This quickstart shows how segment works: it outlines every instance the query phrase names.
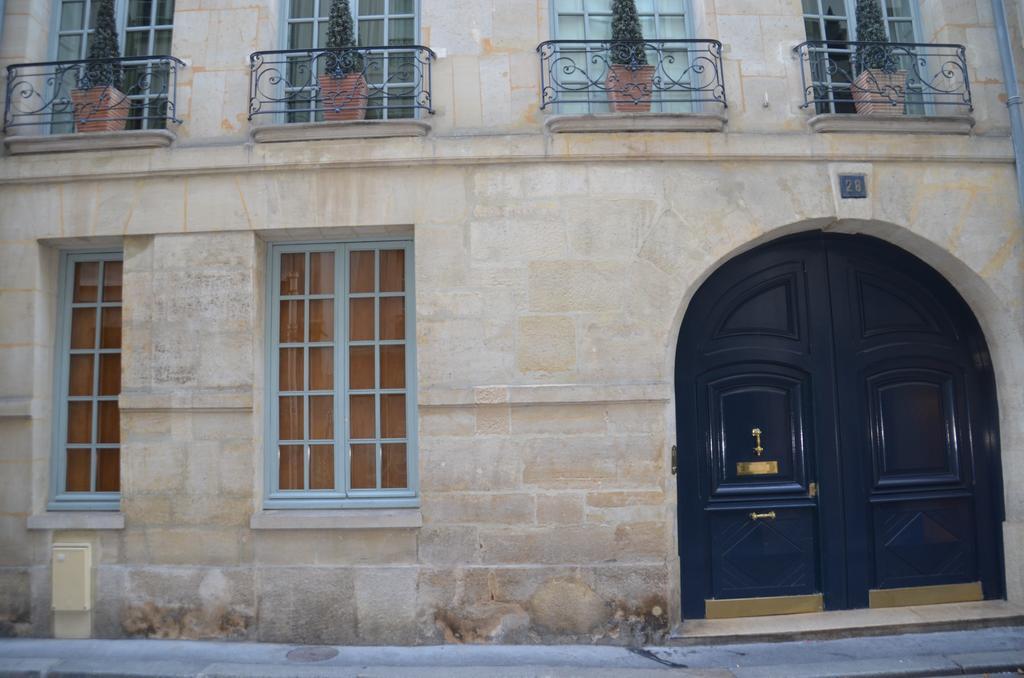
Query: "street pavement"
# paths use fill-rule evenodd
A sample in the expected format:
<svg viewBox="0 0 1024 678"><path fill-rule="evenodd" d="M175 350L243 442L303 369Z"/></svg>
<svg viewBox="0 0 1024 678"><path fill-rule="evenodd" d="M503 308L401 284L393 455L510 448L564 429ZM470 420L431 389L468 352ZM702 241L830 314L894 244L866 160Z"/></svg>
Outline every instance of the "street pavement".
<svg viewBox="0 0 1024 678"><path fill-rule="evenodd" d="M634 678L688 676L732 678L795 678L978 675L1024 675L1024 626L960 631L792 642L673 647L624 648L605 646L513 646L455 645L412 647L295 646L282 644L152 640L90 640L0 639L0 678L70 677L217 678L375 678L394 677L425 678L565 678L579 676L602 678Z"/></svg>

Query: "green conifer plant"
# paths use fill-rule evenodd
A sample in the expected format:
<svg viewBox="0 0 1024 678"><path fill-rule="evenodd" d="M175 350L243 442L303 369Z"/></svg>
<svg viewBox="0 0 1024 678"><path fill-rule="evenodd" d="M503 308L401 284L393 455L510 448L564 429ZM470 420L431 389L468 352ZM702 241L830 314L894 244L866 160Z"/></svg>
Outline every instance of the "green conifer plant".
<svg viewBox="0 0 1024 678"><path fill-rule="evenodd" d="M881 6L879 0L858 0L855 13L857 30L857 42L888 43ZM890 61L891 50L884 46L876 44L861 46L858 50L858 60L862 69L885 69Z"/></svg>
<svg viewBox="0 0 1024 678"><path fill-rule="evenodd" d="M338 51L350 50L357 46L353 16L350 7L349 0L331 0L325 49L337 51L326 56L326 72L333 77L341 77L348 72L359 69L358 56L351 52L338 53Z"/></svg>
<svg viewBox="0 0 1024 678"><path fill-rule="evenodd" d="M644 40L635 0L613 0L612 5L611 38L612 44L610 58L612 64L636 67L648 65L644 48Z"/></svg>
<svg viewBox="0 0 1024 678"><path fill-rule="evenodd" d="M90 38L88 59L107 60L100 63L89 64L86 68L82 84L83 88L88 88L108 86L118 89L122 87L123 70L120 64L111 60L121 57L114 7L114 0L97 0L97 16L95 29Z"/></svg>

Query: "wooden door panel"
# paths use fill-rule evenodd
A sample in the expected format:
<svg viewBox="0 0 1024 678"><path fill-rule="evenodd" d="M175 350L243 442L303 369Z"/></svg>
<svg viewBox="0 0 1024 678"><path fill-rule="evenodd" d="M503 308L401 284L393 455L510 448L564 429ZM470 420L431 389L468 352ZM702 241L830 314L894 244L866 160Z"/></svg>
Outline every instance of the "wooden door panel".
<svg viewBox="0 0 1024 678"><path fill-rule="evenodd" d="M744 508L709 511L713 581L712 597L716 599L801 595L819 591L817 572L817 550L814 511L812 507L786 508L775 506L771 510ZM754 519L751 514L773 516Z"/></svg>
<svg viewBox="0 0 1024 678"><path fill-rule="evenodd" d="M809 402L809 376L801 371L763 363L740 363L714 373L704 385L706 396L700 419L707 422L711 460L709 497L711 501L729 499L762 497L767 494L791 493L806 494L808 473L805 445L813 439L806 408ZM756 428L760 437L753 434Z"/></svg>
<svg viewBox="0 0 1024 678"><path fill-rule="evenodd" d="M880 589L978 581L974 528L975 521L972 496L965 496L925 499L876 501L872 503L876 578L873 587Z"/></svg>

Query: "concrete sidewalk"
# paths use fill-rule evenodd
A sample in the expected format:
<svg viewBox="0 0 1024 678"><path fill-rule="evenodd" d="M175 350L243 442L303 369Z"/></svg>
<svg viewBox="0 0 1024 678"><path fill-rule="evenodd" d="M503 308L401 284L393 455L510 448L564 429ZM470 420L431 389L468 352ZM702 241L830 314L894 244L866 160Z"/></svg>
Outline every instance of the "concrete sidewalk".
<svg viewBox="0 0 1024 678"><path fill-rule="evenodd" d="M259 643L133 640L86 640L0 639L0 677L72 676L109 678L135 676L148 678L198 676L213 678L315 678L375 678L389 676L470 678L480 676L507 678L588 676L634 678L665 676L720 676L724 678L808 678L832 676L928 676L997 674L1016 675L1024 666L1024 627L1007 628L815 641L632 649L602 646L495 646L461 645L414 647L310 647Z"/></svg>

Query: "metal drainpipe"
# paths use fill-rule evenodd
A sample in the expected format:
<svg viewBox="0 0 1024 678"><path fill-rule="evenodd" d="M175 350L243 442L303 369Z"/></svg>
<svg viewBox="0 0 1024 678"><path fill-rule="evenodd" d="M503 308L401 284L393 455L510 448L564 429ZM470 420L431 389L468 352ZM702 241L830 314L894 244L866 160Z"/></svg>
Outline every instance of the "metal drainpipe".
<svg viewBox="0 0 1024 678"><path fill-rule="evenodd" d="M1011 126L1012 140L1015 156L1019 204L1024 212L1024 119L1022 119L1022 104L1013 56L1004 0L992 0L993 15L1002 64L1003 74L1007 92L1007 104Z"/></svg>

